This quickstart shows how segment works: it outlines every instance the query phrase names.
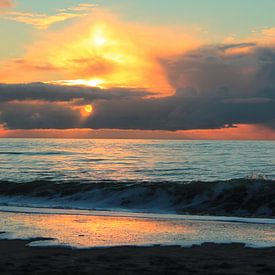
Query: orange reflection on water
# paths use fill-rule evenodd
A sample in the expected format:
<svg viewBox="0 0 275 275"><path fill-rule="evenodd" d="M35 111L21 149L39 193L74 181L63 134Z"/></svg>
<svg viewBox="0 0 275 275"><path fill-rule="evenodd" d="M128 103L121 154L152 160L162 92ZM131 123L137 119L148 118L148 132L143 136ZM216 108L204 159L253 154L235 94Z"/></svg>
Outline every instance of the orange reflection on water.
<svg viewBox="0 0 275 275"><path fill-rule="evenodd" d="M58 239L58 242L62 244L68 244L79 247L96 246L129 245L135 245L164 243L173 243L173 240L178 239L180 234L182 236L194 233L194 229L188 226L183 225L176 221L146 219L146 218L125 217L103 216L89 216L67 215L36 215L16 214L11 217L12 221L20 224L22 230L30 228L33 234L37 236L49 237Z"/></svg>

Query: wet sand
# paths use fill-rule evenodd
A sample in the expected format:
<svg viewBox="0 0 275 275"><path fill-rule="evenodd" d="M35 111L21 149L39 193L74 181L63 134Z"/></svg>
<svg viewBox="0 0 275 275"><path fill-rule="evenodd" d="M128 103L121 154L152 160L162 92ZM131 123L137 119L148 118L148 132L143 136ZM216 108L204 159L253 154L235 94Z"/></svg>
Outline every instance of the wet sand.
<svg viewBox="0 0 275 275"><path fill-rule="evenodd" d="M208 243L201 246L195 246L191 248L182 248L177 246L165 247L161 246L147 247L116 247L110 248L81 250L66 248L47 248L29 247L25 245L29 242L19 240L0 240L0 274L102 274L192 274L275 274L275 248L254 249L250 248L246 248L241 244L229 244L221 245Z"/></svg>

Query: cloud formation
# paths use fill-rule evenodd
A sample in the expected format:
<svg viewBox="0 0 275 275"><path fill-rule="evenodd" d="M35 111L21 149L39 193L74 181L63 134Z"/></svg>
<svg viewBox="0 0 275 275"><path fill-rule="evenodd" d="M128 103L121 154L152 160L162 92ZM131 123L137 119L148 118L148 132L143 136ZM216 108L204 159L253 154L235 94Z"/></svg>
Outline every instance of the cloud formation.
<svg viewBox="0 0 275 275"><path fill-rule="evenodd" d="M136 89L131 89L115 88L105 91L95 87L75 86L71 86L53 85L42 83L30 83L28 84L0 84L0 103L15 101L35 101L33 100L48 102L76 102L74 101L79 100L83 103L95 100L111 100L115 98L118 99L140 98L151 95L149 92Z"/></svg>
<svg viewBox="0 0 275 275"><path fill-rule="evenodd" d="M0 71L0 81L14 84L0 84L0 124L6 129L100 129L177 131L182 130L213 129L228 129L243 125L259 125L275 130L275 44L271 38L272 30L265 30L263 35L254 39L213 45L209 44L205 46L186 35L181 39L173 32L141 26L125 25L108 15L99 15L110 23L103 23L96 18L90 19L65 31L49 34L29 48L24 57L6 62ZM81 5L75 8L58 10L60 14L86 10L87 6ZM92 105L93 112L85 112L86 105ZM22 82L45 81L43 83L16 84ZM102 87L86 87L79 84Z"/></svg>
<svg viewBox="0 0 275 275"><path fill-rule="evenodd" d="M261 47L254 45L248 45L254 49L250 52L236 55L229 55L225 52L230 48L237 48L241 45L236 45L203 47L196 51L192 51L186 54L176 56L161 61L167 73L168 79L176 91L173 95L155 98L145 90L126 89L105 89L70 86L52 85L39 83L20 85L0 85L0 105L1 109L0 122L8 129L45 129L56 128L60 129L73 128L150 130L166 130L170 131L200 129L214 129L234 127L239 124L256 124L275 129L275 49L271 47ZM81 116L81 106L91 103L95 111L86 117Z"/></svg>
<svg viewBox="0 0 275 275"><path fill-rule="evenodd" d="M52 25L61 22L66 21L73 18L81 17L85 15L91 11L96 5L92 4L80 4L75 7L58 10L57 14L52 15L36 13L21 12L15 11L10 11L5 13L4 18L18 22L30 25L37 29L42 29L40 30L46 29ZM10 3L4 0L2 0L4 7L9 5ZM1 2L0 5L1 7Z"/></svg>
<svg viewBox="0 0 275 275"><path fill-rule="evenodd" d="M118 87L129 87L148 88L155 92L168 94L172 91L159 60L175 54L183 53L198 46L202 43L196 37L195 31L176 28L162 28L124 22L107 12L98 9L78 22L61 30L44 32L40 39L27 47L23 56L15 59L4 60L0 67L0 82L10 83L31 82L39 82L66 83L86 83L101 82L103 88Z"/></svg>

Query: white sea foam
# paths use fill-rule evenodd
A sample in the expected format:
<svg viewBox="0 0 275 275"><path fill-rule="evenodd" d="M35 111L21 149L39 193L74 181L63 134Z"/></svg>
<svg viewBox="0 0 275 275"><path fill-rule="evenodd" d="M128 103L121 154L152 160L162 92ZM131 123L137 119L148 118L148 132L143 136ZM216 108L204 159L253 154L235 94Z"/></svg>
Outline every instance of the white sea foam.
<svg viewBox="0 0 275 275"><path fill-rule="evenodd" d="M201 215L234 216L261 217L270 218L275 217L275 181L267 180L236 179L230 181L178 183L162 182L158 183L142 182L131 183L127 182L100 182L96 183L82 182L60 183L56 182L40 181L31 182L22 184L9 182L0 182L0 206L39 207L91 210L109 210L139 212L169 213Z"/></svg>

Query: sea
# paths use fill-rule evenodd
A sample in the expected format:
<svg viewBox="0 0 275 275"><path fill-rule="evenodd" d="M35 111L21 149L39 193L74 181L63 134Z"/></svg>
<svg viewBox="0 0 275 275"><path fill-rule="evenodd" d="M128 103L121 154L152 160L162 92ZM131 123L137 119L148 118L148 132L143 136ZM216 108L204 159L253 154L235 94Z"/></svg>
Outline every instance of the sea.
<svg viewBox="0 0 275 275"><path fill-rule="evenodd" d="M12 239L16 238L29 239L32 246L62 245L80 248L122 245L151 245L155 244L166 245L175 244L186 246L208 242L240 242L252 247L275 246L275 141L232 141L144 140L86 139L0 139L0 239Z"/></svg>

